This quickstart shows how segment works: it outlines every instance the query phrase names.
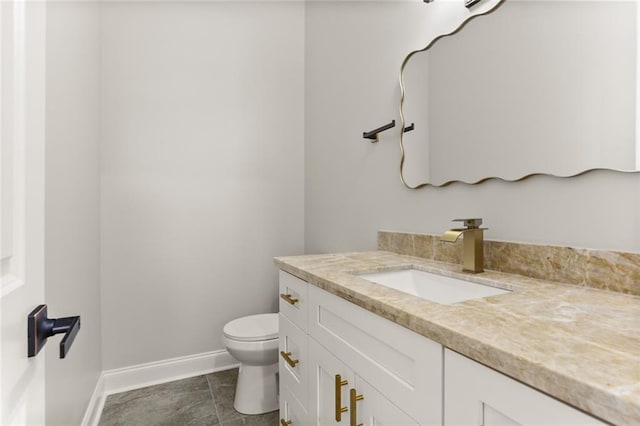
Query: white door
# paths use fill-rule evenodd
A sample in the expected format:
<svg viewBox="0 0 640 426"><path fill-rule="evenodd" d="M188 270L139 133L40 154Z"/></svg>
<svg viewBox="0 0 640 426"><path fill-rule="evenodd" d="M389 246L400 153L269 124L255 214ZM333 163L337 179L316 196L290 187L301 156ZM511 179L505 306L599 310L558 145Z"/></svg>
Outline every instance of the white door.
<svg viewBox="0 0 640 426"><path fill-rule="evenodd" d="M27 358L27 315L44 300L44 163L45 89L45 1L1 0L0 5L0 169L1 173L0 240L1 275L0 280L0 425L24 424L33 425L44 425L44 355Z"/></svg>

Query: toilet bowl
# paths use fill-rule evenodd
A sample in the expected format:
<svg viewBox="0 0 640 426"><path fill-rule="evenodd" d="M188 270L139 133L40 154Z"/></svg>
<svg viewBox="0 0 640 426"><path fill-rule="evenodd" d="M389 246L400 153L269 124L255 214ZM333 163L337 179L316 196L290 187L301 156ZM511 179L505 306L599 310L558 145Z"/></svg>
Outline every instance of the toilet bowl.
<svg viewBox="0 0 640 426"><path fill-rule="evenodd" d="M278 313L272 313L247 316L233 320L226 324L223 329L223 341L229 353L240 362L240 366L236 388L234 407L238 412L245 414L260 414L278 410L278 390L277 383L278 361Z"/></svg>

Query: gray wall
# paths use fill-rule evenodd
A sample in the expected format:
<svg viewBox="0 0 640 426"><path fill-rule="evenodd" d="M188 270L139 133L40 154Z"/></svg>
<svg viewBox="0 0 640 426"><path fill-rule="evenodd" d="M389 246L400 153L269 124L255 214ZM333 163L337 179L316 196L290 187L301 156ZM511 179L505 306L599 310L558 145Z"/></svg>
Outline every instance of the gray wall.
<svg viewBox="0 0 640 426"><path fill-rule="evenodd" d="M101 184L103 356L104 370L223 349L221 336L224 323L239 316L277 310L277 273L272 257L303 252L304 128L304 4L288 2L115 2L102 5L102 69L101 92L102 127Z"/></svg>
<svg viewBox="0 0 640 426"><path fill-rule="evenodd" d="M423 3L313 2L307 5L306 47L307 59L306 65L305 228L305 246L308 253L372 249L376 248L376 231L381 229L438 234L452 226L450 220L459 217L483 217L488 228L488 239L640 252L640 174L627 175L611 172L595 172L578 178L566 179L538 177L519 183L492 181L476 186L462 184L411 191L400 185L398 173L400 155L397 135L392 132L383 133L380 143L373 145L361 138L362 132L399 118L398 71L404 55L415 48L424 29L418 25L420 16L429 5Z"/></svg>
<svg viewBox="0 0 640 426"><path fill-rule="evenodd" d="M46 424L59 425L80 424L102 369L99 257L99 113L98 109L99 75L99 25L97 4L90 2L50 2L47 7L46 147L45 264L45 301L48 305L50 318L81 315L82 327L66 359L58 359L59 336L51 340L46 351Z"/></svg>

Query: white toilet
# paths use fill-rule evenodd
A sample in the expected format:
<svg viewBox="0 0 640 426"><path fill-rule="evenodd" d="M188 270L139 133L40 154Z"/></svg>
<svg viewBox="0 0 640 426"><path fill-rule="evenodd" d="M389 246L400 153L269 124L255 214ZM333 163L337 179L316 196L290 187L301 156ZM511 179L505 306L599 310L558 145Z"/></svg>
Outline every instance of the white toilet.
<svg viewBox="0 0 640 426"><path fill-rule="evenodd" d="M278 336L278 313L271 313L242 317L231 321L223 327L223 341L229 353L241 363L237 382L234 407L239 412L245 414L261 414L279 409L278 400L278 387L277 382L279 341Z"/></svg>

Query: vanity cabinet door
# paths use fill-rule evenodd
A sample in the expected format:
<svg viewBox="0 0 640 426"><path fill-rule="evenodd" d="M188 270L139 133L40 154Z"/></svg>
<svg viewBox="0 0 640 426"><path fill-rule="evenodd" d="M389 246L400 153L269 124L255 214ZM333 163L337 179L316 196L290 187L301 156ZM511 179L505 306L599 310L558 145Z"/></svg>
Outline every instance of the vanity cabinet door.
<svg viewBox="0 0 640 426"><path fill-rule="evenodd" d="M350 404L349 408L356 418L354 424L366 426L388 425L401 426L417 426L421 425L392 403L381 393L372 386L365 380L356 375L356 388L353 390L355 398L350 395ZM433 423L429 425L425 424L422 426L440 426L440 423Z"/></svg>
<svg viewBox="0 0 640 426"><path fill-rule="evenodd" d="M355 375L353 371L313 339L309 337L309 409L310 419L309 424L320 426L342 425L349 426L349 389L355 386Z"/></svg>
<svg viewBox="0 0 640 426"><path fill-rule="evenodd" d="M338 357L346 365L353 369L358 376L362 377L396 406L424 425L442 424L442 390L443 350L442 346L397 324L316 287L310 285L308 289L309 329L309 336Z"/></svg>
<svg viewBox="0 0 640 426"><path fill-rule="evenodd" d="M419 424L390 401L380 392L312 338L309 338L309 345L310 380L309 401L310 425L319 426L392 425L399 426Z"/></svg>
<svg viewBox="0 0 640 426"><path fill-rule="evenodd" d="M459 426L472 425L492 426L497 425L555 425L559 426L578 425L606 425L603 422L515 380L459 354L447 349L445 355L444 413L445 425Z"/></svg>

